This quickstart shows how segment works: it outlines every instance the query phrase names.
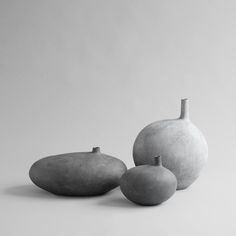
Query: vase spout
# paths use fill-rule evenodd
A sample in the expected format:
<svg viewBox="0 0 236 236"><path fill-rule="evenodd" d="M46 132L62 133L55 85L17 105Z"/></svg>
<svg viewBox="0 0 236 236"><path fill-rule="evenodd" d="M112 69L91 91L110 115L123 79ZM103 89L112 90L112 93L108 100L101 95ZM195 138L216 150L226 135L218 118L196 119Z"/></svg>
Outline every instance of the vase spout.
<svg viewBox="0 0 236 236"><path fill-rule="evenodd" d="M185 99L181 99L181 108L180 119L189 119L189 101L186 97Z"/></svg>

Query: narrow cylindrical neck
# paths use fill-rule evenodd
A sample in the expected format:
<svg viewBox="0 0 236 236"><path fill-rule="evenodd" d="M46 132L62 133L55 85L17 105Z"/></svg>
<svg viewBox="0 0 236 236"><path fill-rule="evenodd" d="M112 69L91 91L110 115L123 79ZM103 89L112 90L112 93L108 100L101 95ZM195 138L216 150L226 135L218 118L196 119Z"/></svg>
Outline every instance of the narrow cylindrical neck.
<svg viewBox="0 0 236 236"><path fill-rule="evenodd" d="M181 102L181 110L180 119L189 119L189 103L188 99L182 99Z"/></svg>
<svg viewBox="0 0 236 236"><path fill-rule="evenodd" d="M93 147L92 152L95 153L100 153L100 147Z"/></svg>
<svg viewBox="0 0 236 236"><path fill-rule="evenodd" d="M156 156L155 158L154 156L155 165L157 166L161 166L162 164L162 160L161 156Z"/></svg>

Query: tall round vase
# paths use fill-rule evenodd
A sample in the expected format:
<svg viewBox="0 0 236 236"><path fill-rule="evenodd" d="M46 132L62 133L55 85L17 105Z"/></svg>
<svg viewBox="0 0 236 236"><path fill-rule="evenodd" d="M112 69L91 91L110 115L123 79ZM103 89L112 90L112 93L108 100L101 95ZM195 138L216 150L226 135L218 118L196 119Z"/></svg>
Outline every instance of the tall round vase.
<svg viewBox="0 0 236 236"><path fill-rule="evenodd" d="M167 168L175 174L178 183L177 188L178 190L187 188L190 185L198 178L207 161L208 155L208 147L205 139L201 131L189 120L189 104L188 99L181 99L181 111L179 119L173 119L158 121L150 124L140 131L136 139L133 148L133 156L135 165L153 164L153 156L160 155L162 156L163 166Z"/></svg>

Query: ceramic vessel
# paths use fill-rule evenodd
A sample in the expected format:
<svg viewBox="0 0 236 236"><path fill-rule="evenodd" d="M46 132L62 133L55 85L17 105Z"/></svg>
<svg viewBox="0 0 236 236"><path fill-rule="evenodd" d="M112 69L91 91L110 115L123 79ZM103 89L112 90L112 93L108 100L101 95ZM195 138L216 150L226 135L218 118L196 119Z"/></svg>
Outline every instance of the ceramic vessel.
<svg viewBox="0 0 236 236"><path fill-rule="evenodd" d="M187 188L190 185L197 179L206 163L208 156L208 147L205 139L201 131L189 120L189 108L188 99L181 99L181 113L178 119L163 120L152 123L144 128L138 135L133 146L133 156L135 165L151 164L153 156L157 154L162 156L163 165L176 175L178 183L178 190Z"/></svg>
<svg viewBox="0 0 236 236"><path fill-rule="evenodd" d="M154 165L144 165L132 168L125 173L122 177L120 183L120 187L123 194L131 201L137 204L146 205L155 205L160 204L168 199L175 193L177 185L177 181L175 175L167 169L162 166L161 157L159 156L154 159L155 161Z"/></svg>
<svg viewBox="0 0 236 236"><path fill-rule="evenodd" d="M29 175L34 184L43 189L55 194L73 196L90 196L103 194L118 186L120 178L125 172L127 169L124 163L120 160L111 156L101 153L99 147L95 147L91 152L84 152L70 153L46 157L34 163L30 169Z"/></svg>

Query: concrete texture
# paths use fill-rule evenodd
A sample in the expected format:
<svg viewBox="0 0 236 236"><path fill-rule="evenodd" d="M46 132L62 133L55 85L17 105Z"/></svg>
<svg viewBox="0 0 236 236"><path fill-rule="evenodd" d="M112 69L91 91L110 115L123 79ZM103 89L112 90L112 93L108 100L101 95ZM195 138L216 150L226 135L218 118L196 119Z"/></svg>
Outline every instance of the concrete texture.
<svg viewBox="0 0 236 236"><path fill-rule="evenodd" d="M141 130L136 139L133 148L133 154L135 165L153 164L153 157L160 155L162 156L163 166L167 168L174 173L177 179L178 183L177 189L180 190L187 188L197 179L205 166L208 158L208 147L205 139L201 131L194 125L192 123L189 118L189 103L187 99L182 99L181 104L181 111L179 119L157 121L152 123Z"/></svg>
<svg viewBox="0 0 236 236"><path fill-rule="evenodd" d="M125 173L127 169L124 163L118 159L100 152L100 147L95 147L92 152L84 152L70 153L51 156L43 158L35 162L30 168L29 175L32 181L39 187L45 190L58 195L73 196L91 196L103 194L119 186L121 176Z"/></svg>
<svg viewBox="0 0 236 236"><path fill-rule="evenodd" d="M160 204L167 200L175 193L177 186L177 181L175 175L170 171L162 166L161 157L162 156L154 157L155 161L154 165L144 165L136 167L131 168L123 175L120 181L120 188L123 194L131 201L137 204L149 206L156 205Z"/></svg>

